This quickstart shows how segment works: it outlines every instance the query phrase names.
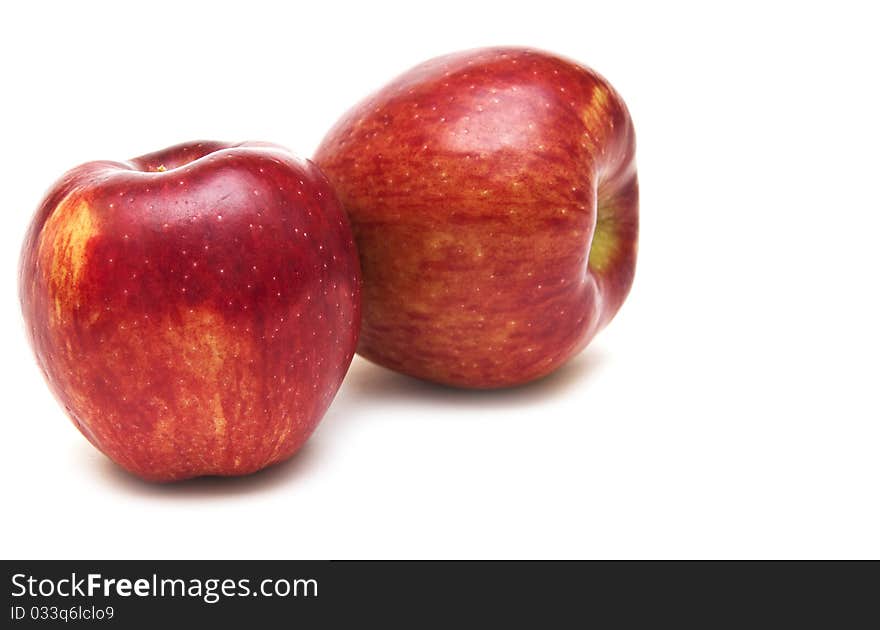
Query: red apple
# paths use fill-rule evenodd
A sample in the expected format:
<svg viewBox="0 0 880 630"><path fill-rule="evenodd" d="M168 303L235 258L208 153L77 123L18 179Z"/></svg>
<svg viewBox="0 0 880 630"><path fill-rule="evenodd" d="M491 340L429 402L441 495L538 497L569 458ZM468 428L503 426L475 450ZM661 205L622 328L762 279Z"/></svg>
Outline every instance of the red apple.
<svg viewBox="0 0 880 630"><path fill-rule="evenodd" d="M557 56L529 49L496 48L470 51L438 58L413 68L348 112L325 137L314 158L332 182L351 220L359 250L364 279L364 316L358 353L377 363L416 377L462 387L489 388L520 384L548 374L581 350L617 313L632 284L637 251L638 197L633 126L625 104L608 82L591 70Z"/></svg>
<svg viewBox="0 0 880 630"><path fill-rule="evenodd" d="M177 146L125 162L92 162L69 171L52 187L34 217L23 248L20 271L20 296L29 338L47 382L77 427L95 446L124 468L148 480L167 481L205 475L243 475L288 458L303 445L329 406L350 364L356 345L360 319L359 266L349 224L327 179L314 164L296 159L285 149L268 144L199 142Z"/></svg>

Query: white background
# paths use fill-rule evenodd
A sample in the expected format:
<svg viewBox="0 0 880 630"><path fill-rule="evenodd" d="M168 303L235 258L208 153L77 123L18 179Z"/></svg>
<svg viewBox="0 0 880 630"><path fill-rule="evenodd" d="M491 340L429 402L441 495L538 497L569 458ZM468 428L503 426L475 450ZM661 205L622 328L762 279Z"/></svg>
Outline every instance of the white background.
<svg viewBox="0 0 880 630"><path fill-rule="evenodd" d="M878 130L877 21L858 6L759 3L727 9L669 3L506 2L306 3L263 4L252 1L232 5L173 2L109 3L4 3L0 17L0 114L2 384L0 557L392 558L509 557L880 557L880 441L878 311ZM339 114L413 63L459 49L492 44L524 44L556 51L596 68L622 92L636 122L642 201L640 260L633 292L619 316L580 357L548 379L520 389L490 393L458 392L416 382L358 360L314 438L290 462L249 478L200 480L169 486L148 485L118 470L79 435L46 389L25 340L17 298L17 261L24 230L43 192L65 169L91 159L123 159L193 138L272 140L308 157Z"/></svg>

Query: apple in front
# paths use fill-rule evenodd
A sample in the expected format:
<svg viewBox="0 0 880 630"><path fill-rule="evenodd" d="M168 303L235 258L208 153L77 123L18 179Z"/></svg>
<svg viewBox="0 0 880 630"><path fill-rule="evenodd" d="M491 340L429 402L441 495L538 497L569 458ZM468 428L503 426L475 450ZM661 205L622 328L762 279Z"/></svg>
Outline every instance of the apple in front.
<svg viewBox="0 0 880 630"><path fill-rule="evenodd" d="M147 480L170 481L206 475L245 475L288 458L302 446L328 408L348 368L356 346L360 319L359 264L349 224L327 179L313 163L297 159L281 147L260 143L194 142L122 162L92 162L69 171L49 190L27 233L20 264L20 297L28 335L43 375L75 425L92 444L125 469Z"/></svg>
<svg viewBox="0 0 880 630"><path fill-rule="evenodd" d="M626 106L608 82L591 70L554 55L529 49L497 48L464 52L435 59L413 68L348 112L325 137L314 158L336 189L353 225L364 277L364 316L358 352L376 363L419 378L461 387L492 388L521 384L546 375L575 355L614 317L631 288L637 254L638 202L634 131Z"/></svg>

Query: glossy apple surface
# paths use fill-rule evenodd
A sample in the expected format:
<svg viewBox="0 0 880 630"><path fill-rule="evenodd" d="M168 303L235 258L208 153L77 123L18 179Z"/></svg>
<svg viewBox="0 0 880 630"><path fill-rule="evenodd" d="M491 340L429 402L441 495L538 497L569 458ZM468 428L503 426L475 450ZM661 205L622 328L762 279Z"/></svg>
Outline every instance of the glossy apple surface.
<svg viewBox="0 0 880 630"><path fill-rule="evenodd" d="M34 217L23 248L20 269L20 297L29 338L39 364L51 388L79 430L100 450L126 469L148 480L169 481L204 475L244 475L289 457L302 446L329 406L350 364L357 342L360 315L359 266L349 224L327 180L313 163L298 160L280 146L199 142L174 147L125 162L92 162L71 170L52 187Z"/></svg>
<svg viewBox="0 0 880 630"><path fill-rule="evenodd" d="M535 50L500 48L469 51L435 59L413 68L348 112L325 137L314 158L333 184L351 220L360 254L364 280L364 318L358 353L377 363L416 377L462 387L489 388L521 384L548 374L581 350L618 311L632 285L637 250L638 202L634 131L626 106L608 82L592 71L566 59Z"/></svg>

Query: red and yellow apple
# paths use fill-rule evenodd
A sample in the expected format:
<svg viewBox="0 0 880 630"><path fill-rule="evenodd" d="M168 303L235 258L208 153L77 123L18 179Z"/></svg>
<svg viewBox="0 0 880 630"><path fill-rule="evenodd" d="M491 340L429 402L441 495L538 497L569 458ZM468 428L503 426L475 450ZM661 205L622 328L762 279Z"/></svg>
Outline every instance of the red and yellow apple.
<svg viewBox="0 0 880 630"><path fill-rule="evenodd" d="M148 480L167 481L205 475L243 475L288 458L302 446L328 408L348 368L357 343L360 315L360 272L351 230L332 187L317 167L272 144L198 142L177 146L125 162L92 162L69 171L51 188L32 221L21 255L20 294L27 331L39 365L56 397L84 436L120 466Z"/></svg>
<svg viewBox="0 0 880 630"><path fill-rule="evenodd" d="M632 284L637 251L638 197L633 126L625 104L608 82L591 70L551 54L528 49L498 48L464 52L431 60L408 71L349 111L326 136L314 157L335 188L351 220L363 270L364 317L358 352L376 363L413 376L455 386L486 389L521 384L548 374L581 350L616 315Z"/></svg>

